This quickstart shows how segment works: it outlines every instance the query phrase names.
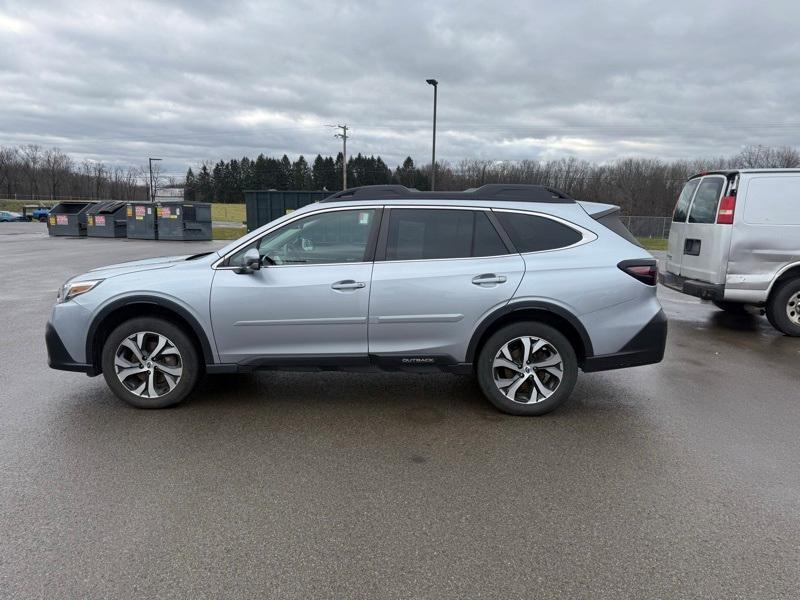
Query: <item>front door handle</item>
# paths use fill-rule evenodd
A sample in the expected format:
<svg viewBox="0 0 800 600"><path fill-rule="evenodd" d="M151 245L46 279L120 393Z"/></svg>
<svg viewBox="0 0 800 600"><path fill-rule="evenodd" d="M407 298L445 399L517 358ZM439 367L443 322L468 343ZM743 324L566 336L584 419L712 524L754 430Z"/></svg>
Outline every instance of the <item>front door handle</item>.
<svg viewBox="0 0 800 600"><path fill-rule="evenodd" d="M507 282L507 277L503 275L497 275L493 273L489 273L476 276L472 280L473 285L486 285L501 284Z"/></svg>
<svg viewBox="0 0 800 600"><path fill-rule="evenodd" d="M360 289L366 287L366 284L363 282L357 282L353 280L343 280L333 283L331 286L332 289L337 290L353 290Z"/></svg>

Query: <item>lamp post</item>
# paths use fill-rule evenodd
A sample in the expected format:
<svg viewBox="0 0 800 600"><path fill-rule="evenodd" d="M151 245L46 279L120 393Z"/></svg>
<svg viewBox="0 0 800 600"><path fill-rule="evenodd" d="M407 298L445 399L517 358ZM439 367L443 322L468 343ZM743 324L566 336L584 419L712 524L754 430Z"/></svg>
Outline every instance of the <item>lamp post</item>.
<svg viewBox="0 0 800 600"><path fill-rule="evenodd" d="M426 82L434 88L433 122L432 156L431 190L431 191L435 191L435 184L436 164L435 160L436 138L436 125L437 103L438 81L435 79L427 79Z"/></svg>

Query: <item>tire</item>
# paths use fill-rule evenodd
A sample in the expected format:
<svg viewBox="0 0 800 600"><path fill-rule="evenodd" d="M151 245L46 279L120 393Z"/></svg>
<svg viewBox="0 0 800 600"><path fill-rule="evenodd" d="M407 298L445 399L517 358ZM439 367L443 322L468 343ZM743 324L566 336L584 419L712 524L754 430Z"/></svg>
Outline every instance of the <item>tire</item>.
<svg viewBox="0 0 800 600"><path fill-rule="evenodd" d="M766 306L766 312L768 320L776 329L789 336L800 337L800 277L780 283L772 292Z"/></svg>
<svg viewBox="0 0 800 600"><path fill-rule="evenodd" d="M744 314L747 312L745 304L735 302L721 301L713 300L712 303L718 308L726 312L733 314Z"/></svg>
<svg viewBox="0 0 800 600"><path fill-rule="evenodd" d="M166 320L158 318L136 318L120 324L107 338L102 350L101 361L104 378L111 389L120 399L137 408L163 408L177 405L189 395L199 380L201 372L197 349L191 339L181 328ZM118 373L126 370L130 373L121 379ZM148 354L155 351L159 354L152 356Z"/></svg>
<svg viewBox="0 0 800 600"><path fill-rule="evenodd" d="M555 409L569 397L577 380L578 367L575 350L565 336L553 327L539 322L527 321L512 324L498 330L485 343L480 351L476 367L478 382L484 394L497 409L508 414L530 416L543 415ZM523 363L522 356L525 351L525 338L530 348L528 364ZM501 366L495 367L495 360L510 363L509 367ZM499 382L512 382L501 391L502 384L495 382L496 376ZM533 351L541 341L542 345L538 351ZM517 385L520 376L524 378L523 382ZM559 371L561 375L559 382L557 375ZM510 389L514 385L518 387L514 390Z"/></svg>

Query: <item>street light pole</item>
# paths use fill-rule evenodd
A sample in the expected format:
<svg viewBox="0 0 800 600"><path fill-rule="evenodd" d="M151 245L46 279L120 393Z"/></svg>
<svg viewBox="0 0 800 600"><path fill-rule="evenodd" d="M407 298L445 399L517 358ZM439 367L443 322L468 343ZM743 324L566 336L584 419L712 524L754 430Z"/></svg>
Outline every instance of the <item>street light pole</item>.
<svg viewBox="0 0 800 600"><path fill-rule="evenodd" d="M339 124L335 125L326 125L329 127L340 129L341 133L334 134L334 137L341 138L343 141L343 171L342 175L343 181L343 189L347 189L347 142L349 125L345 124L344 125Z"/></svg>
<svg viewBox="0 0 800 600"><path fill-rule="evenodd" d="M155 189L153 175L153 170L152 165L153 161L161 161L161 158L148 158L149 164L150 189L150 201L153 202L155 201L156 190Z"/></svg>
<svg viewBox="0 0 800 600"><path fill-rule="evenodd" d="M433 127L432 152L431 191L435 191L435 186L436 164L435 158L436 140L436 127L437 103L438 81L435 79L427 79L426 82L434 87Z"/></svg>

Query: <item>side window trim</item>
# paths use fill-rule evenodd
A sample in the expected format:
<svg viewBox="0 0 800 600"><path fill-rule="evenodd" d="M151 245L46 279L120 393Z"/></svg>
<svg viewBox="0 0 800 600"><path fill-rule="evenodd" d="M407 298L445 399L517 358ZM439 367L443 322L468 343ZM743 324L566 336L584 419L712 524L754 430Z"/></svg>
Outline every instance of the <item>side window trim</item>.
<svg viewBox="0 0 800 600"><path fill-rule="evenodd" d="M385 206L380 224L380 232L377 239L377 246L374 258L374 262L405 262L455 260L469 260L479 258L490 258L518 254L506 232L501 227L491 208L437 205L397 205L393 206ZM389 230L392 209L433 210L463 210L475 213L484 213L487 217L505 246L507 253L501 255L477 257L428 258L418 259L408 259L386 260Z"/></svg>
<svg viewBox="0 0 800 600"><path fill-rule="evenodd" d="M560 217L534 211L517 209L493 208L492 212L502 212L529 215L551 220L567 227L573 230L581 235L581 239L574 243L567 246L543 250L537 250L526 252L517 252L522 255L537 254L564 250L576 247L595 241L599 237L594 232ZM498 226L502 227L498 219ZM506 236L509 234L503 229Z"/></svg>
<svg viewBox="0 0 800 600"><path fill-rule="evenodd" d="M490 222L497 232L505 246L509 254L519 254L519 252L513 243L510 237L492 209L484 211Z"/></svg>

